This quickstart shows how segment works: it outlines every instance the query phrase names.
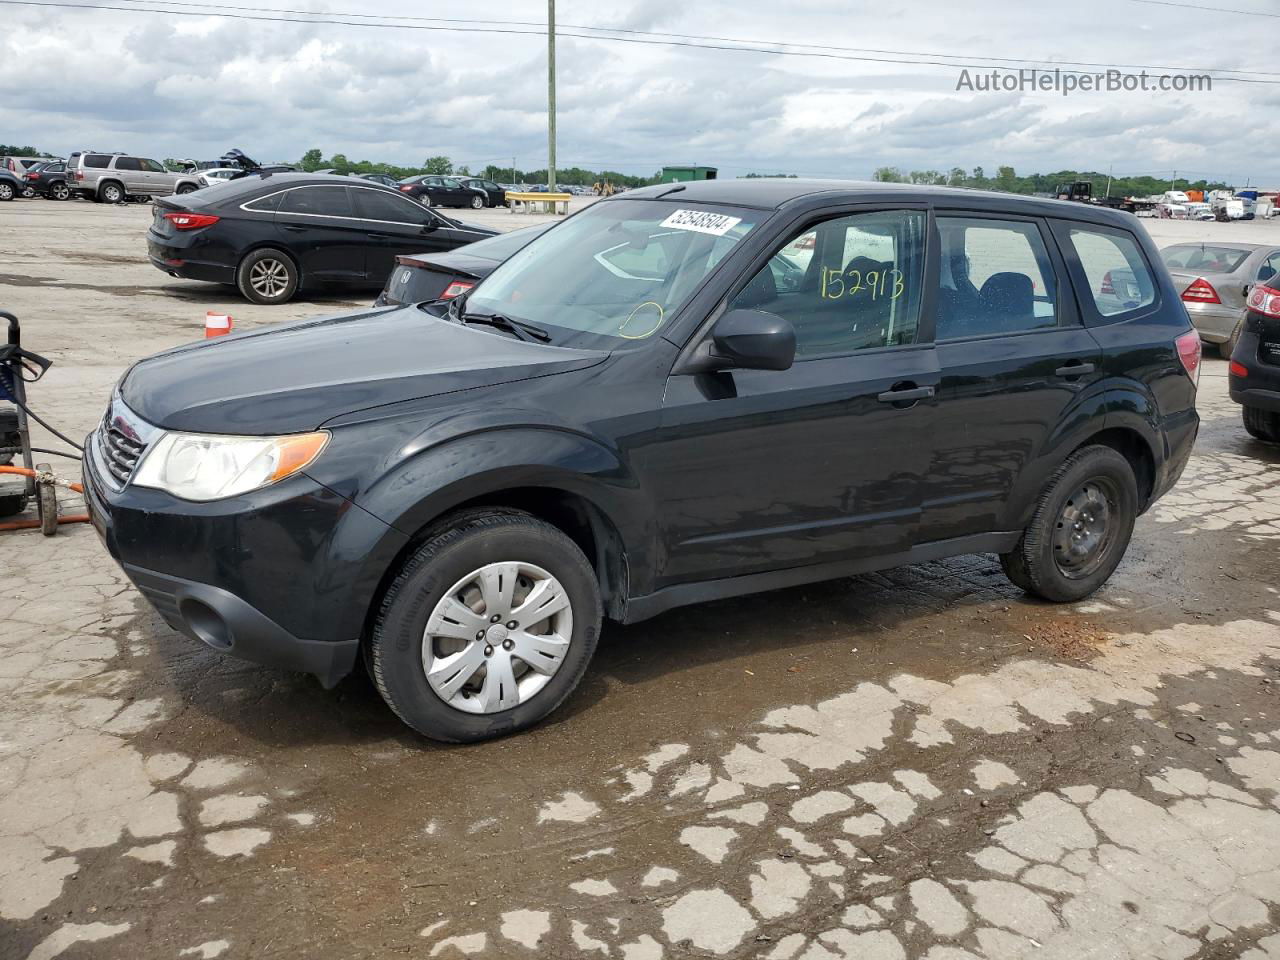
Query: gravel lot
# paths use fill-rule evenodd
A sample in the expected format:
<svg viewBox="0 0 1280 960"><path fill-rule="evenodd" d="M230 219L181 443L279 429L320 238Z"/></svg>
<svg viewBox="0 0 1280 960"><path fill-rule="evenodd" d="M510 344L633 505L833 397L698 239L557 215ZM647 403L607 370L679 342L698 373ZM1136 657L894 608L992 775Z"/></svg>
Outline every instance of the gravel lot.
<svg viewBox="0 0 1280 960"><path fill-rule="evenodd" d="M631 628L608 627L581 689L548 723L525 735L479 746L446 749L409 736L361 675L325 692L312 680L222 658L167 629L127 583L87 525L0 537L0 958L353 958L416 957L668 957L867 958L1280 958L1280 452L1249 440L1226 393L1225 362L1208 357L1201 386L1202 433L1183 482L1139 523L1129 555L1110 585L1089 603L1059 608L1030 601L1006 583L993 556L964 558L680 610ZM58 364L32 392L34 406L77 436L91 429L123 367L140 356L201 336L205 310L232 312L239 329L364 305L373 295L301 300L282 308L251 306L225 288L167 278L146 263L143 239L151 208L37 201L0 204L0 305L21 315L27 345ZM1280 221L1225 224L1146 221L1158 239L1280 239ZM533 219L497 211L465 216L511 229Z"/></svg>

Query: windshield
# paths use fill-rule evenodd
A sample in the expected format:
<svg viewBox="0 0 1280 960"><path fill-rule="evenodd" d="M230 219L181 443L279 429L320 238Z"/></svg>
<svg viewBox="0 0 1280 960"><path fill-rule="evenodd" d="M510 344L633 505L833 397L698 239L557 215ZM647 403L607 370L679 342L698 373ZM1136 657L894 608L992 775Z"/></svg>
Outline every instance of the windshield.
<svg viewBox="0 0 1280 960"><path fill-rule="evenodd" d="M471 293L466 304L467 313L496 313L549 329L554 343L587 346L616 346L627 340L643 340L657 334L693 294L702 280L767 213L762 211L705 204L633 200L612 200L596 203L512 256Z"/></svg>

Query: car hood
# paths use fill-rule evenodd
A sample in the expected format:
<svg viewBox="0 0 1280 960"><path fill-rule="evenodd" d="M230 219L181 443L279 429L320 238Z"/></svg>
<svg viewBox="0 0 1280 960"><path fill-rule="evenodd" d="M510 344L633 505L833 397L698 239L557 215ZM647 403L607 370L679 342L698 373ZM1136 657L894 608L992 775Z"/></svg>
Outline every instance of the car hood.
<svg viewBox="0 0 1280 960"><path fill-rule="evenodd" d="M413 306L299 322L262 331L218 338L164 352L134 364L119 387L123 401L140 417L161 428L194 432L240 435L274 435L314 430L335 417L378 406L484 386L501 384L583 368L603 361L608 354L519 341L489 327L466 326L432 317Z"/></svg>

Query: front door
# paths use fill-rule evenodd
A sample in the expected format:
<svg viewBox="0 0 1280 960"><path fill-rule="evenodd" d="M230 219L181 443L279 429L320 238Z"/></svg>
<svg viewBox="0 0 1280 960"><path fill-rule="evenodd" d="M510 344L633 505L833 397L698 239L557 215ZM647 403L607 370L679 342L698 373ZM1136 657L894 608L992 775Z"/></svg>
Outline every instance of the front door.
<svg viewBox="0 0 1280 960"><path fill-rule="evenodd" d="M368 243L366 250L367 279L381 283L389 276L399 255L441 251L450 246L443 237L439 219L421 205L394 193L374 188L353 187L349 188L355 199L356 215L364 221ZM427 224L437 224L437 230L425 231Z"/></svg>
<svg viewBox="0 0 1280 960"><path fill-rule="evenodd" d="M935 408L932 394L940 376L933 346L918 342L924 279L926 215L922 209L855 213L802 227L732 296L727 309L760 309L788 319L797 333L797 357L786 371L745 370L670 377L664 400L658 498L666 561L658 587L675 580L713 579L784 567L903 554L911 547L919 519L922 477L929 460L926 438Z"/></svg>
<svg viewBox="0 0 1280 960"><path fill-rule="evenodd" d="M288 248L300 258L305 278L325 282L357 282L365 280L369 225L355 216L347 187L335 185L313 185L294 188L285 192L275 215L276 226Z"/></svg>
<svg viewBox="0 0 1280 960"><path fill-rule="evenodd" d="M940 277L935 320L937 351L942 373L930 463L924 486L921 543L1001 531L1010 525L1009 503L1026 499L1022 486L1042 486L1041 465L1051 462L1056 465L1071 451L1053 449L1054 435L1067 420L1069 407L1102 376L1100 346L1081 323L1062 262L1046 226L1033 219L991 217L977 213L939 213L936 219L940 244Z"/></svg>

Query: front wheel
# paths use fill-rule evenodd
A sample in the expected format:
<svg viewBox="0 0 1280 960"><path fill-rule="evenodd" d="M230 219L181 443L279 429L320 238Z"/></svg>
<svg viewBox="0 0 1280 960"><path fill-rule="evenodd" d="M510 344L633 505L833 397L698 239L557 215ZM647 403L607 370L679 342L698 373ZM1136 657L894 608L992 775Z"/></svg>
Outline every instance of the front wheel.
<svg viewBox="0 0 1280 960"><path fill-rule="evenodd" d="M101 186L98 195L102 202L110 204L117 204L124 201L126 196L123 187L113 182L109 182Z"/></svg>
<svg viewBox="0 0 1280 960"><path fill-rule="evenodd" d="M0 201L10 201L14 199L16 192L12 184L0 181Z"/></svg>
<svg viewBox="0 0 1280 960"><path fill-rule="evenodd" d="M478 195L472 197L470 204L471 208L477 210L483 209L486 205L484 198Z"/></svg>
<svg viewBox="0 0 1280 960"><path fill-rule="evenodd" d="M299 277L297 268L289 256L273 248L265 248L254 251L242 260L237 270L236 285L244 297L253 303L269 305L285 303L292 299L298 288Z"/></svg>
<svg viewBox="0 0 1280 960"><path fill-rule="evenodd" d="M1044 488L1031 520L1014 550L1000 556L1003 569L1013 583L1032 595L1055 602L1074 602L1089 596L1108 580L1125 554L1139 509L1137 484L1132 466L1124 456L1110 446L1094 445L1077 450L1055 473Z"/></svg>
<svg viewBox="0 0 1280 960"><path fill-rule="evenodd" d="M527 514L510 510L484 510L462 515L423 544L407 561L384 596L370 639L373 680L385 701L406 724L430 739L458 743L485 740L527 728L551 713L577 686L595 650L601 623L601 601L595 575L579 547L558 529Z"/></svg>
<svg viewBox="0 0 1280 960"><path fill-rule="evenodd" d="M198 189L196 186L189 184L184 184L176 189L175 193L178 195L183 195L191 193Z"/></svg>
<svg viewBox="0 0 1280 960"><path fill-rule="evenodd" d="M1247 432L1254 438L1261 441L1271 443L1280 443L1280 413L1264 410L1260 408L1246 406L1242 408L1243 423Z"/></svg>

